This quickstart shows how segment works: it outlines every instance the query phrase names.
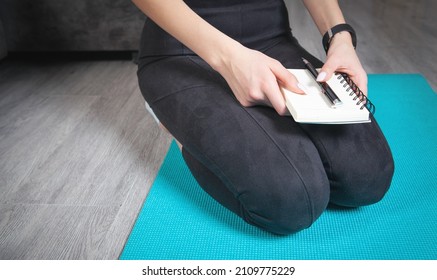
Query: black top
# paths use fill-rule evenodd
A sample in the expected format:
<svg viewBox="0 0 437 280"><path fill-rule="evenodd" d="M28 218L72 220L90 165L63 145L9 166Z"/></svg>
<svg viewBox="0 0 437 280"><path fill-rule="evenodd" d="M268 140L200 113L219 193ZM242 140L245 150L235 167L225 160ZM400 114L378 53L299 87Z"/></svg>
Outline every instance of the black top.
<svg viewBox="0 0 437 280"><path fill-rule="evenodd" d="M262 49L268 41L285 34L289 34L290 30L287 10L283 1L284 0L197 0L185 0L186 4L209 23L232 38L253 49ZM176 40L150 20L146 20L143 31L140 49L140 57L162 55L177 55L192 54L194 53Z"/></svg>
<svg viewBox="0 0 437 280"><path fill-rule="evenodd" d="M185 3L192 8L223 8L235 6L250 5L267 3L268 2L282 2L282 0L275 0L271 1L267 0L184 0Z"/></svg>

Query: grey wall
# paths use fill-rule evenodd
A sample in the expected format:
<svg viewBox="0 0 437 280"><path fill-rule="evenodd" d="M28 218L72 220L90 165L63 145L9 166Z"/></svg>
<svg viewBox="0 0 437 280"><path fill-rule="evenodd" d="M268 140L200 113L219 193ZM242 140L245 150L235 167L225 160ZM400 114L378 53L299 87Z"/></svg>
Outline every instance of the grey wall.
<svg viewBox="0 0 437 280"><path fill-rule="evenodd" d="M3 26L2 21L0 16L0 60L6 56L7 54L6 40L3 28Z"/></svg>
<svg viewBox="0 0 437 280"><path fill-rule="evenodd" d="M134 50L138 48L141 30L145 16L128 0L20 0L0 0L0 16L3 20L3 25L6 37L8 51L76 51L115 50Z"/></svg>

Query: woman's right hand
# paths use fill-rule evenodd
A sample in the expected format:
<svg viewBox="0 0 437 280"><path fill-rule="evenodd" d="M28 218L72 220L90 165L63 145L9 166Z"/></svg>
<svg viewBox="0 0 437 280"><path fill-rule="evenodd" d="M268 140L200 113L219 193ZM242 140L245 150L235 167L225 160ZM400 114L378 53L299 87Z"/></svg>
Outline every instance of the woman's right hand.
<svg viewBox="0 0 437 280"><path fill-rule="evenodd" d="M304 93L297 85L296 78L277 61L259 52L247 48L214 27L200 17L182 0L169 1L153 0L133 0L138 7L150 18L162 28L200 56L224 77L238 100L243 106L264 105L273 107L279 114L284 115L288 113L280 87L284 87L296 93Z"/></svg>
<svg viewBox="0 0 437 280"><path fill-rule="evenodd" d="M222 58L220 62L212 66L216 70L224 77L239 102L246 107L257 105L266 105L274 108L278 114L283 115L289 114L285 104L284 96L280 88L283 87L297 94L304 94L302 87L294 76L278 61L258 51L253 50L238 44L232 48L227 57Z"/></svg>

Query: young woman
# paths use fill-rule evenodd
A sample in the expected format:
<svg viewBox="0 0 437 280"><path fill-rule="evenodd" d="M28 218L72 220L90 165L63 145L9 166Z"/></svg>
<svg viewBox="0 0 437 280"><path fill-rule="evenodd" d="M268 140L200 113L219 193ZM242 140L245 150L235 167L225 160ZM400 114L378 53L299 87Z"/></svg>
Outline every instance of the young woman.
<svg viewBox="0 0 437 280"><path fill-rule="evenodd" d="M193 175L204 190L220 203L251 224L276 234L289 234L309 227L321 214L329 203L349 207L356 207L376 203L384 196L391 182L394 166L390 149L375 119L365 124L331 125L300 124L289 118L280 86L299 94L305 94L304 89L286 68L304 68L302 56L321 69L318 80L325 81L336 71L347 73L362 90L367 94L367 78L354 49L354 31L347 25L336 0L303 0L322 35L328 32L326 39L327 57L325 65L303 49L291 33L286 6L282 0L134 0L135 4L148 16L142 36L139 58L138 78L142 94L160 121L183 147L182 154Z"/></svg>

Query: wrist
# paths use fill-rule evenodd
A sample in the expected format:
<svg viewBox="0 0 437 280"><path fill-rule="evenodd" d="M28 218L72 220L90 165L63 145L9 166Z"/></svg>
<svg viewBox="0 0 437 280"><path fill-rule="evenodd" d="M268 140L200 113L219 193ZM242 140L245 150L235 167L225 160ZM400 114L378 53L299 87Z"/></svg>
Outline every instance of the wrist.
<svg viewBox="0 0 437 280"><path fill-rule="evenodd" d="M238 42L232 39L228 40L224 40L219 43L221 44L216 45L215 51L211 52L211 54L205 59L208 64L215 70L219 72L224 68L228 66L233 60L233 56L238 54L243 46Z"/></svg>
<svg viewBox="0 0 437 280"><path fill-rule="evenodd" d="M334 41L344 41L348 43L351 43L354 48L356 47L357 41L356 34L354 30L350 25L345 23L341 23L341 24L336 25L329 29L328 30L324 35L322 41L323 47L327 53L329 49L333 42Z"/></svg>
<svg viewBox="0 0 437 280"><path fill-rule="evenodd" d="M333 36L330 42L329 47L332 47L333 45L342 44L346 44L351 46L354 47L351 35L349 32L345 31L337 33Z"/></svg>

